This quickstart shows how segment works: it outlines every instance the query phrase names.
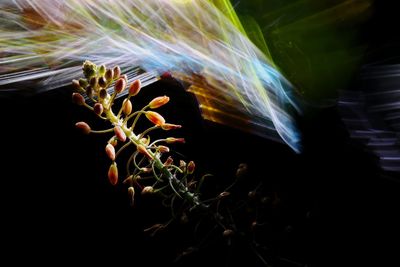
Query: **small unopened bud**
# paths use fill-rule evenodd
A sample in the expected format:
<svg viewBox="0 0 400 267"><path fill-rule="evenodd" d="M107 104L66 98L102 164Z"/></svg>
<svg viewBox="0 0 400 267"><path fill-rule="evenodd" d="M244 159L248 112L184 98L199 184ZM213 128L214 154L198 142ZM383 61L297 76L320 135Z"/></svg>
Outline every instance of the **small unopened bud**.
<svg viewBox="0 0 400 267"><path fill-rule="evenodd" d="M134 205L134 199L135 193L134 186L133 188L132 186L128 188L128 193L131 207L132 206Z"/></svg>
<svg viewBox="0 0 400 267"><path fill-rule="evenodd" d="M130 113L131 115L132 109L132 104L130 100L129 99L125 99L123 102L122 107L124 113L127 117Z"/></svg>
<svg viewBox="0 0 400 267"><path fill-rule="evenodd" d="M79 81L77 80L72 80L72 83L74 90L78 91L82 91L83 89L79 83Z"/></svg>
<svg viewBox="0 0 400 267"><path fill-rule="evenodd" d="M151 109L155 109L160 107L168 103L170 99L168 96L159 96L161 97L157 97L152 100L149 104L149 106Z"/></svg>
<svg viewBox="0 0 400 267"><path fill-rule="evenodd" d="M84 98L81 94L77 93L73 93L72 95L72 99L73 103L74 103L78 105L83 105L85 104L85 100Z"/></svg>
<svg viewBox="0 0 400 267"><path fill-rule="evenodd" d="M189 174L193 174L195 169L195 165L194 161L190 161L187 166L187 173Z"/></svg>
<svg viewBox="0 0 400 267"><path fill-rule="evenodd" d="M140 139L140 142L145 145L146 145L146 146L150 144L150 137L146 138L145 139L144 137Z"/></svg>
<svg viewBox="0 0 400 267"><path fill-rule="evenodd" d="M98 72L100 76L103 76L105 74L106 70L106 68L104 64L102 64L99 68Z"/></svg>
<svg viewBox="0 0 400 267"><path fill-rule="evenodd" d="M229 192L223 191L225 192L221 192L218 196L218 198L222 198L221 199L226 197L230 195L230 192Z"/></svg>
<svg viewBox="0 0 400 267"><path fill-rule="evenodd" d="M165 166L169 166L173 163L173 159L170 155L166 160L163 165Z"/></svg>
<svg viewBox="0 0 400 267"><path fill-rule="evenodd" d="M135 81L131 83L129 90L129 95L134 96L135 96L140 92L141 86L141 81L139 79L135 80Z"/></svg>
<svg viewBox="0 0 400 267"><path fill-rule="evenodd" d="M89 134L91 131L91 129L89 125L85 122L78 122L74 125L79 129L85 134Z"/></svg>
<svg viewBox="0 0 400 267"><path fill-rule="evenodd" d="M85 92L86 90L86 95L90 98L94 97L93 96L94 91L92 87L93 86L88 85L90 86L87 86Z"/></svg>
<svg viewBox="0 0 400 267"><path fill-rule="evenodd" d="M185 168L187 165L185 161L184 160L180 160L179 163L179 167L181 168Z"/></svg>
<svg viewBox="0 0 400 267"><path fill-rule="evenodd" d="M120 126L116 126L115 125L114 130L115 135L119 141L124 142L126 141L126 136L124 132L121 128Z"/></svg>
<svg viewBox="0 0 400 267"><path fill-rule="evenodd" d="M141 192L142 195L152 194L154 192L154 188L151 186L147 186L143 188Z"/></svg>
<svg viewBox="0 0 400 267"><path fill-rule="evenodd" d="M115 83L114 88L116 92L117 93L121 93L126 87L126 82L123 78L119 78Z"/></svg>
<svg viewBox="0 0 400 267"><path fill-rule="evenodd" d="M111 145L115 147L118 143L118 139L115 137L113 137L109 142Z"/></svg>
<svg viewBox="0 0 400 267"><path fill-rule="evenodd" d="M163 79L171 78L172 76L170 72L169 71L165 71L167 72L162 73L160 77Z"/></svg>
<svg viewBox="0 0 400 267"><path fill-rule="evenodd" d="M123 180L123 182L121 183L126 184L132 185L133 183L133 175L131 175L129 176Z"/></svg>
<svg viewBox="0 0 400 267"><path fill-rule="evenodd" d="M144 173L148 173L152 172L152 168L151 168L144 167L139 170Z"/></svg>
<svg viewBox="0 0 400 267"><path fill-rule="evenodd" d="M137 144L137 151L142 154L146 156L148 159L152 159L153 158L146 148L145 147L145 146L139 144L138 146Z"/></svg>
<svg viewBox="0 0 400 267"><path fill-rule="evenodd" d="M115 160L115 149L113 145L109 144L107 144L105 150L108 157L113 161Z"/></svg>
<svg viewBox="0 0 400 267"><path fill-rule="evenodd" d="M159 146L158 147L158 151L162 153L168 153L170 150L168 147L161 145Z"/></svg>
<svg viewBox="0 0 400 267"><path fill-rule="evenodd" d="M116 162L113 162L110 166L109 168L108 175L109 182L113 185L116 185L118 181L118 170Z"/></svg>
<svg viewBox="0 0 400 267"><path fill-rule="evenodd" d="M173 143L185 143L185 139L184 138L180 138L168 137L165 141L170 144Z"/></svg>
<svg viewBox="0 0 400 267"><path fill-rule="evenodd" d="M165 120L159 113L151 111L147 111L145 114L149 121L150 121L154 124L158 126L160 126L164 124L165 122Z"/></svg>
<svg viewBox="0 0 400 267"><path fill-rule="evenodd" d="M117 79L119 78L121 74L121 70L119 66L115 66L113 70L113 79Z"/></svg>
<svg viewBox="0 0 400 267"><path fill-rule="evenodd" d="M223 237L228 238L232 237L234 235L234 231L231 229L227 229L223 231Z"/></svg>
<svg viewBox="0 0 400 267"><path fill-rule="evenodd" d="M98 78L97 77L93 77L91 78L89 83L92 88L95 88L97 86L98 82Z"/></svg>
<svg viewBox="0 0 400 267"><path fill-rule="evenodd" d="M87 80L82 78L79 79L79 84L82 88L86 88L86 87L88 84Z"/></svg>
<svg viewBox="0 0 400 267"><path fill-rule="evenodd" d="M82 69L85 77L89 79L90 78L95 75L97 70L97 66L93 63L90 61L86 60L83 64L83 65Z"/></svg>
<svg viewBox="0 0 400 267"><path fill-rule="evenodd" d="M251 199L255 199L257 195L257 192L255 191L249 191L248 193L248 197Z"/></svg>
<svg viewBox="0 0 400 267"><path fill-rule="evenodd" d="M124 79L126 82L127 84L128 80L128 76L125 74L123 75L121 75L120 78Z"/></svg>
<svg viewBox="0 0 400 267"><path fill-rule="evenodd" d="M102 78L101 76L98 80L98 85L103 88L105 88L107 86L107 82L106 78L102 76Z"/></svg>
<svg viewBox="0 0 400 267"><path fill-rule="evenodd" d="M181 125L169 124L171 123L166 123L162 125L161 124L161 128L164 130L172 130L182 128L182 126Z"/></svg>
<svg viewBox="0 0 400 267"><path fill-rule="evenodd" d="M93 108L95 114L99 115L99 116L103 113L104 109L103 105L100 103L96 103Z"/></svg>
<svg viewBox="0 0 400 267"><path fill-rule="evenodd" d="M108 94L106 90L107 89L101 89L99 93L99 97L102 99L105 99L106 98Z"/></svg>
<svg viewBox="0 0 400 267"><path fill-rule="evenodd" d="M112 81L113 77L113 71L112 69L108 69L105 74L104 76L107 82L108 82Z"/></svg>

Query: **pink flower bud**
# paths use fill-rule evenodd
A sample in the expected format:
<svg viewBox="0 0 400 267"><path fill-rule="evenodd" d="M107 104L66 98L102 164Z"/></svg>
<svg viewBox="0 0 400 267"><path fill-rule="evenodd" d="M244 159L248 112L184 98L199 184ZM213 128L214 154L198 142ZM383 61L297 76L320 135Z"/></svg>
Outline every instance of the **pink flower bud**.
<svg viewBox="0 0 400 267"><path fill-rule="evenodd" d="M85 104L85 100L84 98L81 94L77 93L73 93L72 95L72 99L73 103L74 103L78 105L83 105Z"/></svg>
<svg viewBox="0 0 400 267"><path fill-rule="evenodd" d="M192 161L190 161L187 166L187 170L188 174L192 174L194 172L195 168L195 163Z"/></svg>
<svg viewBox="0 0 400 267"><path fill-rule="evenodd" d="M137 151L142 154L146 156L147 158L151 160L153 158L146 148L145 147L145 146L139 144L138 146L137 144Z"/></svg>
<svg viewBox="0 0 400 267"><path fill-rule="evenodd" d="M126 141L126 136L124 132L121 128L120 126L115 126L114 128L114 132L116 136L119 141L124 142Z"/></svg>
<svg viewBox="0 0 400 267"><path fill-rule="evenodd" d="M121 74L121 70L119 66L115 66L113 70L113 79L117 79L119 78Z"/></svg>
<svg viewBox="0 0 400 267"><path fill-rule="evenodd" d="M166 123L162 125L161 124L161 128L164 130L169 131L167 130L172 130L182 128L182 126L181 125L169 124L171 123Z"/></svg>
<svg viewBox="0 0 400 267"><path fill-rule="evenodd" d="M147 186L143 188L141 192L142 195L152 194L154 192L154 188L151 186Z"/></svg>
<svg viewBox="0 0 400 267"><path fill-rule="evenodd" d="M128 188L128 193L130 201L130 205L133 206L134 204L134 199L135 193L134 186L133 188L132 186Z"/></svg>
<svg viewBox="0 0 400 267"><path fill-rule="evenodd" d="M145 114L148 119L149 120L154 124L158 126L160 126L164 124L165 122L165 120L159 113L151 111L147 111Z"/></svg>
<svg viewBox="0 0 400 267"><path fill-rule="evenodd" d="M115 160L115 149L113 145L109 144L107 144L105 150L108 157L113 161Z"/></svg>
<svg viewBox="0 0 400 267"><path fill-rule="evenodd" d="M126 83L125 79L121 78L119 78L115 83L114 88L117 93L121 93L126 87Z"/></svg>
<svg viewBox="0 0 400 267"><path fill-rule="evenodd" d="M108 177L109 181L112 185L116 185L118 181L118 170L116 162L113 162L110 166L108 173Z"/></svg>
<svg viewBox="0 0 400 267"><path fill-rule="evenodd" d="M149 106L151 109L155 109L160 107L168 103L170 99L168 96L162 96L154 98L151 102L150 100Z"/></svg>
<svg viewBox="0 0 400 267"><path fill-rule="evenodd" d="M132 104L130 100L129 99L125 99L123 102L122 107L124 113L127 117L130 113L131 115L132 109Z"/></svg>
<svg viewBox="0 0 400 267"><path fill-rule="evenodd" d="M170 150L168 147L161 145L159 146L158 147L158 151L162 153L168 153Z"/></svg>
<svg viewBox="0 0 400 267"><path fill-rule="evenodd" d="M93 108L94 109L94 113L98 115L101 115L103 113L104 109L103 105L100 103L96 103Z"/></svg>
<svg viewBox="0 0 400 267"><path fill-rule="evenodd" d="M140 92L141 86L141 81L138 79L131 83L129 90L129 95L134 96L135 96Z"/></svg>
<svg viewBox="0 0 400 267"><path fill-rule="evenodd" d="M89 134L91 131L91 129L89 125L85 122L78 122L74 125L79 129L85 134Z"/></svg>
<svg viewBox="0 0 400 267"><path fill-rule="evenodd" d="M184 138L180 138L168 137L167 139L166 137L166 142L170 144L171 143L185 143L185 139Z"/></svg>

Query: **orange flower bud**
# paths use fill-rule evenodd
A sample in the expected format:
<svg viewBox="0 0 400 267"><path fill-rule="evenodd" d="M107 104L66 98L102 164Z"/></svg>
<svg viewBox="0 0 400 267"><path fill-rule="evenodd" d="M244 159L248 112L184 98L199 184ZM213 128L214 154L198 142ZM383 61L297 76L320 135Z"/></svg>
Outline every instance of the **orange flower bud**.
<svg viewBox="0 0 400 267"><path fill-rule="evenodd" d="M139 144L138 146L137 144L137 151L142 154L146 156L148 159L152 159L153 158L146 148L145 147L145 146Z"/></svg>
<svg viewBox="0 0 400 267"><path fill-rule="evenodd" d="M184 138L180 138L168 137L167 139L166 137L166 142L170 144L171 143L185 143L185 139Z"/></svg>
<svg viewBox="0 0 400 267"><path fill-rule="evenodd" d="M121 70L119 66L115 66L113 70L113 79L117 79L119 78L121 74Z"/></svg>
<svg viewBox="0 0 400 267"><path fill-rule="evenodd" d="M108 157L113 161L115 160L115 149L113 145L109 144L107 144L105 150Z"/></svg>
<svg viewBox="0 0 400 267"><path fill-rule="evenodd" d="M122 78L119 78L115 83L114 88L117 93L121 93L126 87L126 80Z"/></svg>
<svg viewBox="0 0 400 267"><path fill-rule="evenodd" d="M78 122L74 125L79 129L85 134L89 134L91 131L91 129L89 125L85 122Z"/></svg>
<svg viewBox="0 0 400 267"><path fill-rule="evenodd" d="M159 96L161 97L157 97L152 100L149 104L149 106L151 109L155 109L160 107L168 103L170 99L168 96Z"/></svg>
<svg viewBox="0 0 400 267"><path fill-rule="evenodd" d="M133 206L134 204L134 199L135 193L134 186L133 188L132 186L128 188L128 193L130 201L130 205Z"/></svg>
<svg viewBox="0 0 400 267"><path fill-rule="evenodd" d="M100 103L96 103L93 108L94 109L94 113L98 115L101 115L103 113L104 109L103 105Z"/></svg>
<svg viewBox="0 0 400 267"><path fill-rule="evenodd" d="M121 128L120 126L115 126L114 128L114 132L116 136L119 141L124 142L126 141L126 136L124 132Z"/></svg>
<svg viewBox="0 0 400 267"><path fill-rule="evenodd" d="M130 113L131 115L132 109L132 104L130 100L129 99L125 99L123 102L122 107L124 113L127 117Z"/></svg>
<svg viewBox="0 0 400 267"><path fill-rule="evenodd" d="M129 95L134 96L135 96L140 92L141 86L141 81L139 79L135 80L135 81L131 83L129 90Z"/></svg>
<svg viewBox="0 0 400 267"><path fill-rule="evenodd" d="M162 125L161 124L161 128L164 130L172 130L182 128L182 126L181 125L177 125L168 123L166 123Z"/></svg>
<svg viewBox="0 0 400 267"><path fill-rule="evenodd" d="M85 104L85 100L84 98L81 94L77 93L73 93L72 95L72 99L73 103L74 103L78 105L83 105Z"/></svg>
<svg viewBox="0 0 400 267"><path fill-rule="evenodd" d="M148 119L154 124L158 126L160 126L164 124L165 122L165 120L159 113L151 111L147 111L145 114Z"/></svg>
<svg viewBox="0 0 400 267"><path fill-rule="evenodd" d="M116 185L118 181L118 170L116 162L113 162L110 166L108 173L108 177L109 181L112 185Z"/></svg>
<svg viewBox="0 0 400 267"><path fill-rule="evenodd" d="M158 147L158 151L162 153L168 153L170 150L168 147L161 145L159 146Z"/></svg>
<svg viewBox="0 0 400 267"><path fill-rule="evenodd" d="M192 161L190 161L187 166L187 170L188 174L192 174L194 172L195 168L195 163Z"/></svg>
<svg viewBox="0 0 400 267"><path fill-rule="evenodd" d="M141 192L142 195L151 194L154 192L154 188L151 186L147 186L143 188Z"/></svg>

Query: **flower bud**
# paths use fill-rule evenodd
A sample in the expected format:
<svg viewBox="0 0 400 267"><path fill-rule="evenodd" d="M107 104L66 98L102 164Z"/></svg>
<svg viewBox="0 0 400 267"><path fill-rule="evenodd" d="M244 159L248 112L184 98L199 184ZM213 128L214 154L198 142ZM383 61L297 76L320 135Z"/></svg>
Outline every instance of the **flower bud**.
<svg viewBox="0 0 400 267"><path fill-rule="evenodd" d="M225 192L221 192L218 196L218 198L220 198L221 199L226 197L230 195L230 192L229 192L223 191Z"/></svg>
<svg viewBox="0 0 400 267"><path fill-rule="evenodd" d="M132 175L128 176L128 177L124 179L122 183L125 184L127 184L132 185L134 180L133 177L133 175ZM138 177L137 175L136 177Z"/></svg>
<svg viewBox="0 0 400 267"><path fill-rule="evenodd" d="M104 76L107 82L108 82L112 81L113 77L113 71L112 69L108 69L105 74Z"/></svg>
<svg viewBox="0 0 400 267"><path fill-rule="evenodd" d="M82 91L83 89L80 84L78 80L72 80L72 83L74 90L78 91Z"/></svg>
<svg viewBox="0 0 400 267"><path fill-rule="evenodd" d="M79 79L79 84L82 88L86 88L86 87L88 84L87 80L82 78Z"/></svg>
<svg viewBox="0 0 400 267"><path fill-rule="evenodd" d="M166 166L171 166L169 165L173 164L173 159L170 155L166 160L163 165Z"/></svg>
<svg viewBox="0 0 400 267"><path fill-rule="evenodd" d="M113 185L116 185L118 181L118 170L116 162L113 162L110 166L109 168L108 175L109 182Z"/></svg>
<svg viewBox="0 0 400 267"><path fill-rule="evenodd" d="M129 95L134 96L135 96L140 92L141 86L141 81L139 79L135 80L135 81L131 83L129 90Z"/></svg>
<svg viewBox="0 0 400 267"><path fill-rule="evenodd" d="M129 99L125 99L123 102L122 107L124 113L127 117L130 113L131 115L132 109L132 104L130 100Z"/></svg>
<svg viewBox="0 0 400 267"><path fill-rule="evenodd" d="M132 206L134 205L134 199L135 193L134 186L133 188L132 186L128 188L128 193L131 207Z"/></svg>
<svg viewBox="0 0 400 267"><path fill-rule="evenodd" d="M105 150L108 157L113 161L115 160L115 149L113 145L109 144L107 144Z"/></svg>
<svg viewBox="0 0 400 267"><path fill-rule="evenodd" d="M103 88L105 88L107 85L107 81L105 77L101 76L98 80L98 85Z"/></svg>
<svg viewBox="0 0 400 267"><path fill-rule="evenodd" d="M89 125L85 122L81 121L82 122L78 122L74 125L79 129L85 134L89 134L91 131L91 129Z"/></svg>
<svg viewBox="0 0 400 267"><path fill-rule="evenodd" d="M104 108L102 104L100 103L96 103L93 108L95 114L100 116L103 112L104 110Z"/></svg>
<svg viewBox="0 0 400 267"><path fill-rule="evenodd" d="M146 146L150 144L150 137L146 138L145 139L144 137L140 139L140 142L145 145L146 145Z"/></svg>
<svg viewBox="0 0 400 267"><path fill-rule="evenodd" d="M165 120L159 113L151 111L147 111L145 114L149 121L150 121L154 124L158 126L160 126L164 124L165 122Z"/></svg>
<svg viewBox="0 0 400 267"><path fill-rule="evenodd" d="M184 160L180 160L179 163L180 163L179 166L181 169L186 168L187 165L185 161Z"/></svg>
<svg viewBox="0 0 400 267"><path fill-rule="evenodd" d="M117 93L121 93L126 87L126 82L123 78L119 78L115 83L114 88L116 92Z"/></svg>
<svg viewBox="0 0 400 267"><path fill-rule="evenodd" d="M140 169L141 172L146 173L151 173L152 172L152 168L151 168L144 167Z"/></svg>
<svg viewBox="0 0 400 267"><path fill-rule="evenodd" d="M223 237L228 238L233 236L234 235L234 231L230 229L227 229L223 231Z"/></svg>
<svg viewBox="0 0 400 267"><path fill-rule="evenodd" d="M85 92L86 90L86 95L90 98L94 97L93 96L93 92L94 92L93 88L89 85L88 87L87 85Z"/></svg>
<svg viewBox="0 0 400 267"><path fill-rule="evenodd" d="M121 74L121 70L119 66L115 66L113 70L113 79L117 79L119 78Z"/></svg>
<svg viewBox="0 0 400 267"><path fill-rule="evenodd" d="M124 132L121 128L120 126L115 126L114 128L114 132L116 136L119 141L124 142L126 141L126 136Z"/></svg>
<svg viewBox="0 0 400 267"><path fill-rule="evenodd" d="M170 99L168 96L159 96L161 97L157 97L152 100L149 104L149 106L151 109L155 109L160 107L168 103Z"/></svg>
<svg viewBox="0 0 400 267"><path fill-rule="evenodd" d="M168 144L175 143L185 143L185 139L184 138L180 138L168 137L167 139L166 137L166 141Z"/></svg>
<svg viewBox="0 0 400 267"><path fill-rule="evenodd" d="M162 123L161 128L164 130L169 131L167 130L172 130L182 128L182 126L180 125L178 125L167 123L163 124Z"/></svg>
<svg viewBox="0 0 400 267"><path fill-rule="evenodd" d="M106 70L106 68L104 64L102 64L99 68L98 72L100 76L103 76L105 74Z"/></svg>
<svg viewBox="0 0 400 267"><path fill-rule="evenodd" d="M106 89L101 89L99 93L99 97L102 99L105 99L106 98L108 94Z"/></svg>
<svg viewBox="0 0 400 267"><path fill-rule="evenodd" d="M151 186L147 186L143 188L141 192L142 195L152 194L154 192L154 188Z"/></svg>
<svg viewBox="0 0 400 267"><path fill-rule="evenodd" d="M193 174L195 169L195 165L194 161L190 161L187 166L187 173L189 174Z"/></svg>
<svg viewBox="0 0 400 267"><path fill-rule="evenodd" d="M85 77L89 79L96 74L97 68L97 66L93 63L90 61L86 60L83 64L82 69Z"/></svg>
<svg viewBox="0 0 400 267"><path fill-rule="evenodd" d="M98 84L98 78L96 77L92 77L89 82L90 86L93 88L95 88Z"/></svg>
<svg viewBox="0 0 400 267"><path fill-rule="evenodd" d="M123 75L121 75L120 78L124 79L126 82L127 84L128 80L128 76L125 74Z"/></svg>
<svg viewBox="0 0 400 267"><path fill-rule="evenodd" d="M72 95L72 99L73 103L74 103L78 105L83 105L85 104L85 100L84 98L81 94L77 93L73 93Z"/></svg>
<svg viewBox="0 0 400 267"><path fill-rule="evenodd" d="M170 150L168 147L161 145L159 146L158 147L158 151L161 153L168 153Z"/></svg>
<svg viewBox="0 0 400 267"><path fill-rule="evenodd" d="M111 145L115 147L118 143L118 139L114 136L109 142Z"/></svg>
<svg viewBox="0 0 400 267"><path fill-rule="evenodd" d="M170 72L169 71L165 71L167 72L162 73L160 77L163 79L171 78L172 76Z"/></svg>
<svg viewBox="0 0 400 267"><path fill-rule="evenodd" d="M153 158L146 148L145 147L145 146L139 144L138 146L137 144L137 151L142 154L146 156L147 158L151 160Z"/></svg>

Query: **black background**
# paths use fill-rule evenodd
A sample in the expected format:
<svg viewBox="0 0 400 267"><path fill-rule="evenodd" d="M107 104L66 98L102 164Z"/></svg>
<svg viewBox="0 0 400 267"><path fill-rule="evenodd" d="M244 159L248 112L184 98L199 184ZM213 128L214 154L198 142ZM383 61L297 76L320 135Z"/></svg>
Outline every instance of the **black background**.
<svg viewBox="0 0 400 267"><path fill-rule="evenodd" d="M73 264L92 264L112 260L118 267L122 262L139 266L162 264L169 265L179 251L187 246L187 239L175 227L156 238L148 238L142 231L163 211L142 203L131 209L124 186L113 187L108 183L106 175L109 163L104 154L105 138L98 136L85 136L75 130L74 123L81 120L94 121L92 115L71 103L69 87L38 95L2 94L0 106L2 124L1 145L2 244L6 249L1 252L17 263L23 261L58 264L66 262ZM233 177L238 163L245 162L249 164L253 181L262 180L286 196L288 204L287 217L281 224L291 224L297 232L278 247L286 257L311 266L358 266L375 261L380 266L396 266L398 246L398 215L400 200L400 187L396 174L386 173L380 170L374 157L349 138L335 106L318 110L311 110L298 120L303 137L304 152L298 155L285 146L222 126L202 121L194 97L185 93L182 86L172 79L166 79L144 89L137 103L144 103L155 96L166 93L173 99L162 111L172 122L179 122L186 127L179 133L188 140L188 144L175 148L191 159L197 160L200 172L212 172L218 177ZM398 63L399 48L398 21L394 1L376 1L374 15L365 26L361 38L369 47L363 63L391 59L383 63ZM250 266L259 266L254 255L238 246L229 255L229 248L215 245L190 258L181 265L226 264L240 260ZM348 89L353 91L358 85L357 73Z"/></svg>

